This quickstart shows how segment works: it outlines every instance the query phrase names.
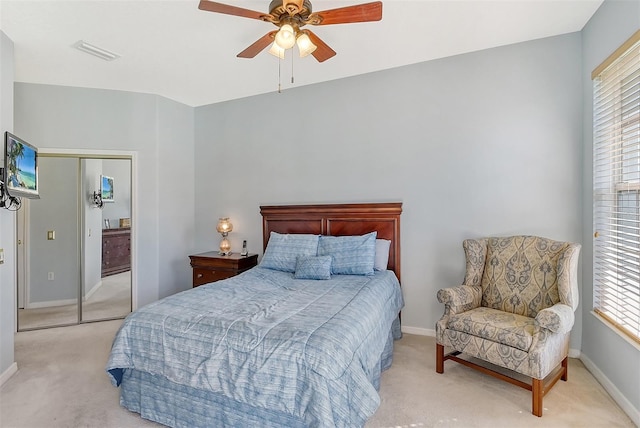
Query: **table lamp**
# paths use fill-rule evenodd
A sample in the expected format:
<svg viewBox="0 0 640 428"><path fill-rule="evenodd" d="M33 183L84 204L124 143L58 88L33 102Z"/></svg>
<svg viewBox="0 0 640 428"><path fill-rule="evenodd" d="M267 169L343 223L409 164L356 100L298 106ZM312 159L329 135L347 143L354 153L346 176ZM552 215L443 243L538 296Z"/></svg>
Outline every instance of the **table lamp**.
<svg viewBox="0 0 640 428"><path fill-rule="evenodd" d="M228 217L224 218L219 218L219 220L216 229L222 236L223 238L220 243L219 250L220 255L231 255L231 244L227 239L228 233L233 230L233 226Z"/></svg>

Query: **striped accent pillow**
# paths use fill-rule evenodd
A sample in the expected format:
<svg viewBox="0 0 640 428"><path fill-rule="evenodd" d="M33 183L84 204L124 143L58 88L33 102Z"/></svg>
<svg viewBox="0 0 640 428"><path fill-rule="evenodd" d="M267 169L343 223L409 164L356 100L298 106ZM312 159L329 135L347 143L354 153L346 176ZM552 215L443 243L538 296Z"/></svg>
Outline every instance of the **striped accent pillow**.
<svg viewBox="0 0 640 428"><path fill-rule="evenodd" d="M260 264L261 267L282 271L291 272L295 272L296 268L297 258L301 256L316 256L317 252L319 236L310 234L280 234L276 232L271 232L269 240L264 255Z"/></svg>
<svg viewBox="0 0 640 428"><path fill-rule="evenodd" d="M294 277L297 279L330 280L332 258L331 256L301 256L297 258L297 262Z"/></svg>
<svg viewBox="0 0 640 428"><path fill-rule="evenodd" d="M372 275L374 272L374 267L377 232L373 232L359 236L320 236L318 244L318 256L328 255L332 256L331 273L336 274L359 275Z"/></svg>

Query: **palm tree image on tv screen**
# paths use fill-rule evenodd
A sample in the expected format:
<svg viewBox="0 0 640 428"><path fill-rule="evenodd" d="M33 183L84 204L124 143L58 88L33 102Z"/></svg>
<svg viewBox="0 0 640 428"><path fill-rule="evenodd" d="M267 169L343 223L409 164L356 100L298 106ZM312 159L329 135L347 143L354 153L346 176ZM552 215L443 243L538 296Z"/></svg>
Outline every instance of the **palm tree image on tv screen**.
<svg viewBox="0 0 640 428"><path fill-rule="evenodd" d="M36 191L36 152L31 148L10 137L7 146L8 164L7 185L10 189L14 189Z"/></svg>

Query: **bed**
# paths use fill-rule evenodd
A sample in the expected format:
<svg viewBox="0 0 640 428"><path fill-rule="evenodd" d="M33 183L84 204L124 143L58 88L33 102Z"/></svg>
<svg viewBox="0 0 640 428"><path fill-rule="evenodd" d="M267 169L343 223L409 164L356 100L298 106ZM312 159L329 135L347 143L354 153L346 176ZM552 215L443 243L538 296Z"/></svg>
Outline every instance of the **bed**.
<svg viewBox="0 0 640 428"><path fill-rule="evenodd" d="M173 427L225 426L242 427L361 427L379 406L380 373L391 365L394 339L400 338L400 310L403 304L400 288L400 225L401 203L356 204L262 206L264 256L258 266L235 277L198 287L154 302L129 315L116 335L106 369L113 384L120 387L120 405L148 419ZM372 235L375 243L375 261L370 263Z"/></svg>

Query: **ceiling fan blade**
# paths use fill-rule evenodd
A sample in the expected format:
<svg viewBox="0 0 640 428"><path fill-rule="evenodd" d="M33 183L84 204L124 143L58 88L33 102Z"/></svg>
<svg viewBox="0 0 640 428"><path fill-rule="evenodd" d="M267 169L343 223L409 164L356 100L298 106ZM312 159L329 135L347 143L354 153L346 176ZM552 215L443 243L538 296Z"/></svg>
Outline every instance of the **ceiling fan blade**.
<svg viewBox="0 0 640 428"><path fill-rule="evenodd" d="M267 14L260 12L242 8L230 5L219 3L206 0L200 0L198 8L201 10L225 14L249 18L263 20L263 17L267 15Z"/></svg>
<svg viewBox="0 0 640 428"><path fill-rule="evenodd" d="M309 22L314 25L325 25L362 22L380 21L382 18L382 2L380 1L334 9L321 11L311 15L317 15L320 19L319 23ZM312 21L311 16L309 21Z"/></svg>
<svg viewBox="0 0 640 428"><path fill-rule="evenodd" d="M237 55L237 57L242 58L253 58L270 44L274 41L275 35L278 31L272 31L266 34L244 50Z"/></svg>
<svg viewBox="0 0 640 428"><path fill-rule="evenodd" d="M323 62L332 57L336 55L336 52L323 41L319 37L309 30L302 30L302 32L307 34L313 44L317 46L316 50L311 53L318 62Z"/></svg>

